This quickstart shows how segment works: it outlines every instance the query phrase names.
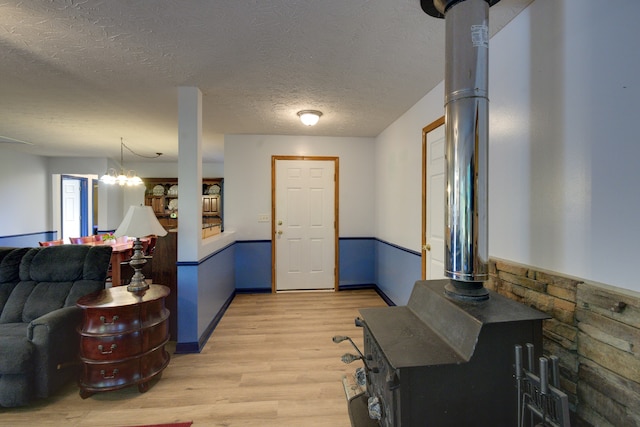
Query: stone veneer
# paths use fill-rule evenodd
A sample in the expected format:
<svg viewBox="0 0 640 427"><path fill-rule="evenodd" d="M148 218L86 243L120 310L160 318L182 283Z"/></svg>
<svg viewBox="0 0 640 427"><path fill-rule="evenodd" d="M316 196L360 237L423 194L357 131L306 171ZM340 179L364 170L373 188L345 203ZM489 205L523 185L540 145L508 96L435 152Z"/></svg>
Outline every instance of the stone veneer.
<svg viewBox="0 0 640 427"><path fill-rule="evenodd" d="M561 389L569 395L573 426L640 426L640 293L585 281L504 260L492 259L489 267L490 279L486 284L487 288L546 313L552 317L543 323L543 351L545 355L557 355L560 361Z"/></svg>

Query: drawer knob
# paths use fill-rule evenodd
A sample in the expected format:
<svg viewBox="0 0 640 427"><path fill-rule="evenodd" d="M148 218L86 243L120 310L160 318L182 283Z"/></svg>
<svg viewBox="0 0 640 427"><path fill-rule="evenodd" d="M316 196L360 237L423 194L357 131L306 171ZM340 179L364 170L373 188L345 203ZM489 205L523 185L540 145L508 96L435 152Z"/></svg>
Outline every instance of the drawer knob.
<svg viewBox="0 0 640 427"><path fill-rule="evenodd" d="M116 367L114 370L113 368L112 374L109 376L106 375L106 371L105 370L101 370L100 373L104 379L115 379L119 371Z"/></svg>
<svg viewBox="0 0 640 427"><path fill-rule="evenodd" d="M111 325L115 324L119 317L118 315L114 315L111 322L107 322L105 316L100 316L100 318L101 322L105 325Z"/></svg>
<svg viewBox="0 0 640 427"><path fill-rule="evenodd" d="M115 344L111 344L110 349L111 350L105 351L103 345L98 345L98 350L99 350L101 354L112 354L113 352L117 347L117 345Z"/></svg>

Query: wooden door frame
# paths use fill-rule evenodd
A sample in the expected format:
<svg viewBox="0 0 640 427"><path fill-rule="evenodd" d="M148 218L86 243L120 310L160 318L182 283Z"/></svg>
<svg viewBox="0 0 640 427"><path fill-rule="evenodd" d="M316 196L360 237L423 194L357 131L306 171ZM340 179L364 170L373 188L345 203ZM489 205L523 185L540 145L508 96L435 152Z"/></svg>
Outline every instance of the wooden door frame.
<svg viewBox="0 0 640 427"><path fill-rule="evenodd" d="M339 157L327 156L302 156L280 155L272 155L271 166L271 248L272 259L271 262L272 286L272 293L277 293L276 258L276 220L275 216L276 204L276 161L281 160L323 161L334 161L334 221L335 225L334 230L334 291L339 291L339 192Z"/></svg>
<svg viewBox="0 0 640 427"><path fill-rule="evenodd" d="M421 276L422 280L426 280L426 243L427 214L426 210L427 192L427 164L426 160L427 154L427 134L445 124L445 117L443 116L422 128L422 209L422 223L421 246Z"/></svg>

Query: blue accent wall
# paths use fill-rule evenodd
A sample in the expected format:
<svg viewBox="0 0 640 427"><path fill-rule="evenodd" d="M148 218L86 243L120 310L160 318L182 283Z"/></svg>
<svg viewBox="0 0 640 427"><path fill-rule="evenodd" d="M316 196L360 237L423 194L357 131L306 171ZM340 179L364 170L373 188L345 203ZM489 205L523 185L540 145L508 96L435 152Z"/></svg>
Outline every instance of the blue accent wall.
<svg viewBox="0 0 640 427"><path fill-rule="evenodd" d="M421 279L421 254L380 240L376 240L376 252L375 256L376 270L376 284L381 291L397 305L406 305L414 285L416 281Z"/></svg>
<svg viewBox="0 0 640 427"><path fill-rule="evenodd" d="M176 352L192 352L201 350L235 294L235 268L234 264L236 245L231 244L198 262L184 262L178 263L178 336L176 348Z"/></svg>
<svg viewBox="0 0 640 427"><path fill-rule="evenodd" d="M339 284L340 288L346 288L357 285L375 285L376 281L375 272L375 239L371 238L341 238L339 241Z"/></svg>
<svg viewBox="0 0 640 427"><path fill-rule="evenodd" d="M39 246L39 241L45 241L56 240L57 232L53 231L46 231L42 232L5 236L0 236L0 246L7 247L35 247Z"/></svg>
<svg viewBox="0 0 640 427"><path fill-rule="evenodd" d="M270 240L256 240L252 241L239 241L235 243L235 289L239 291L270 291L272 282L271 261L272 253ZM350 286L375 285L375 238L340 238L339 243L339 286L346 289Z"/></svg>
<svg viewBox="0 0 640 427"><path fill-rule="evenodd" d="M177 346L184 345L197 346L199 340L198 327L198 310L199 306L198 295L198 289L199 285L198 278L198 264L190 265L178 264L177 268L178 294L177 307L178 305L178 322L177 320L178 331Z"/></svg>
<svg viewBox="0 0 640 427"><path fill-rule="evenodd" d="M242 291L258 291L262 290L267 291L271 291L272 286L271 275L271 265L272 253L270 240L255 240L251 241L238 241L235 245L235 289Z"/></svg>

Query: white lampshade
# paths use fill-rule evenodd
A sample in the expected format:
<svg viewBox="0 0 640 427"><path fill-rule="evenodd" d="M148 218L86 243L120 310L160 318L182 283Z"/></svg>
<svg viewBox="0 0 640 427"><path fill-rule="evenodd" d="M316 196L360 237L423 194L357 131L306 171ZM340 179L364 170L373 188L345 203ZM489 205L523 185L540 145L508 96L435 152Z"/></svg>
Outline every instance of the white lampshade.
<svg viewBox="0 0 640 427"><path fill-rule="evenodd" d="M167 232L158 221L151 207L152 206L135 206L131 205L129 209L120 225L114 233L116 237L127 236L139 238L150 235L166 236Z"/></svg>
<svg viewBox="0 0 640 427"><path fill-rule="evenodd" d="M308 126L313 126L318 123L319 119L322 114L320 111L312 110L304 110L297 113L302 123Z"/></svg>

